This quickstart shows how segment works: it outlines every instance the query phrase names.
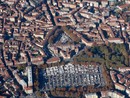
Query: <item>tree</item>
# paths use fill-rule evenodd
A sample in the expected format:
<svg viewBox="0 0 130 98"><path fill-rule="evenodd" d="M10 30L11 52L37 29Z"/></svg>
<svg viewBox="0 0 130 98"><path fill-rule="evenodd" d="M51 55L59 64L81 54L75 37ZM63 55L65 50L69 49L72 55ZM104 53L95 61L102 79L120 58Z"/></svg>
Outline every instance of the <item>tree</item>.
<svg viewBox="0 0 130 98"><path fill-rule="evenodd" d="M23 71L25 70L26 66L22 65L19 65L17 66L18 70Z"/></svg>

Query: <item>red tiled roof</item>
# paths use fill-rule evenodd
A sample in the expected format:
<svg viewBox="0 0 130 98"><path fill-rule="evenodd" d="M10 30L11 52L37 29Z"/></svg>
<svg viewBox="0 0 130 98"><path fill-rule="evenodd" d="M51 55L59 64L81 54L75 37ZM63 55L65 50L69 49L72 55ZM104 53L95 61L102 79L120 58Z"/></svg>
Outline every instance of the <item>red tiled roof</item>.
<svg viewBox="0 0 130 98"><path fill-rule="evenodd" d="M49 59L48 58L47 63L56 62L60 60L60 58L58 57L53 57Z"/></svg>
<svg viewBox="0 0 130 98"><path fill-rule="evenodd" d="M120 74L117 74L117 76L119 80L123 78L124 77Z"/></svg>
<svg viewBox="0 0 130 98"><path fill-rule="evenodd" d="M130 79L130 74L129 75L128 73L127 78Z"/></svg>
<svg viewBox="0 0 130 98"><path fill-rule="evenodd" d="M128 87L129 89L130 85L130 81L128 81L125 83L126 87Z"/></svg>

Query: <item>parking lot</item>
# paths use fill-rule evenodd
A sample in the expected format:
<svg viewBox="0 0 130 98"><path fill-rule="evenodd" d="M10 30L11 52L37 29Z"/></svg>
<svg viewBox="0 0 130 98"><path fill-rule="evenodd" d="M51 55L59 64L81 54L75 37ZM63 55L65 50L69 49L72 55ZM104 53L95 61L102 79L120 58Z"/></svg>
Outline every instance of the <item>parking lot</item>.
<svg viewBox="0 0 130 98"><path fill-rule="evenodd" d="M57 87L67 87L76 86L74 87L81 86L94 85L98 85L98 87L103 87L105 85L105 81L102 74L102 70L100 66L101 65L94 66L96 65L87 65L89 66L81 65L74 65L70 63L66 65L61 65L60 67L58 66L47 68L45 69L43 73L45 74L43 74L44 80L45 78L47 82L44 82L44 88L42 89L46 90L46 91L55 89Z"/></svg>

